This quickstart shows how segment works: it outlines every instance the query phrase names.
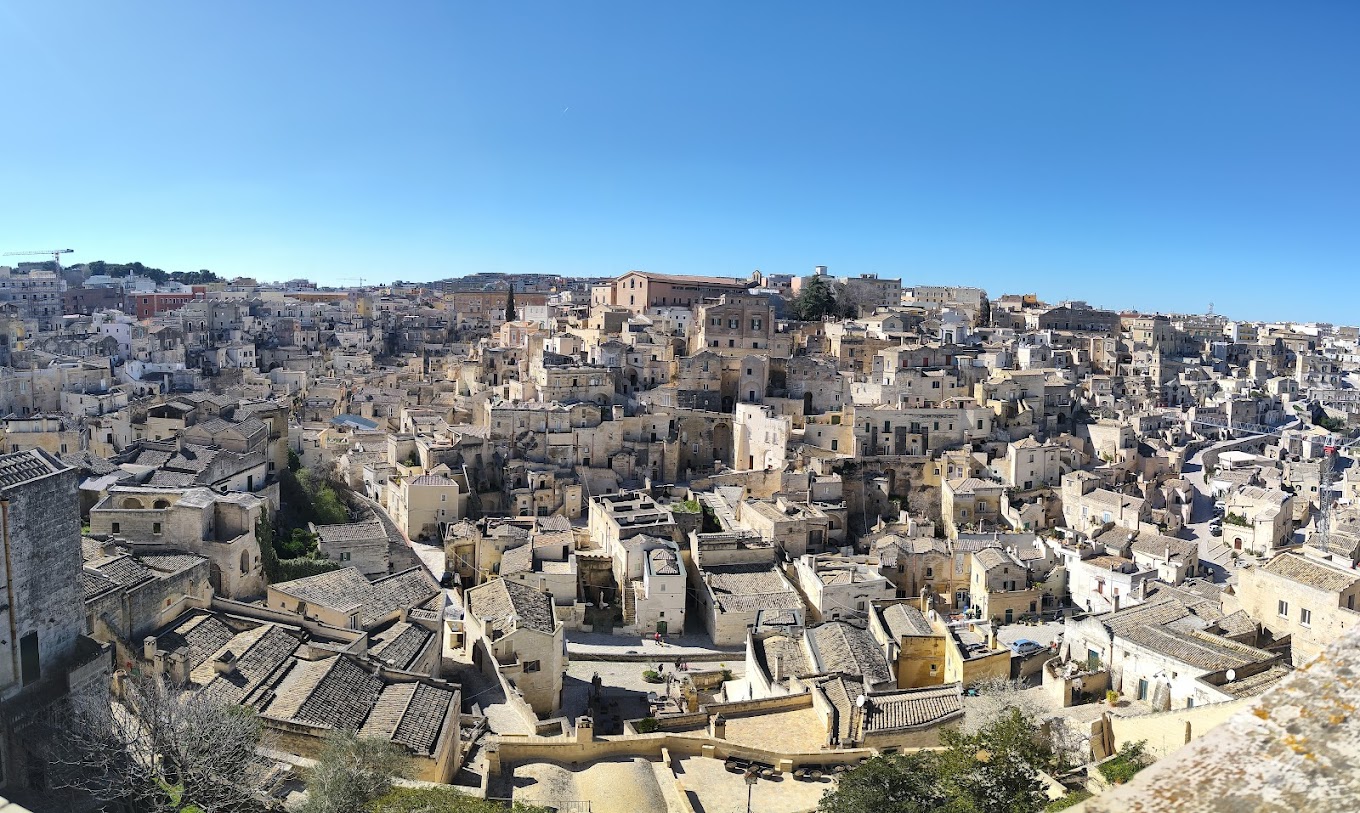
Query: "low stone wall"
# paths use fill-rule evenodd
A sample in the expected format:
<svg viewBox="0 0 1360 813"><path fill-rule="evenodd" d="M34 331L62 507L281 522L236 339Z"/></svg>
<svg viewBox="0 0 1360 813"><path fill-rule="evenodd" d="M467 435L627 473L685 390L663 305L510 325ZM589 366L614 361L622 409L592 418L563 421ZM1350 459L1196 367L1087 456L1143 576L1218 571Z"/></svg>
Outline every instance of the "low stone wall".
<svg viewBox="0 0 1360 813"><path fill-rule="evenodd" d="M810 753L790 753L735 744L699 733L686 734L664 733L602 737L588 740L568 737L552 738L509 735L502 735L498 743L487 749L488 774L497 774L516 764L543 761L567 765L624 757L662 758L663 748L673 757L705 756L723 760L731 756L768 763L786 772L806 764L852 764L875 755L876 750L868 748L827 750Z"/></svg>
<svg viewBox="0 0 1360 813"><path fill-rule="evenodd" d="M1237 712L1249 706L1255 698L1246 698L1190 708L1127 717L1109 716L1109 723L1115 748L1126 742L1147 741L1147 750L1159 758L1174 752L1190 741L1224 722Z"/></svg>

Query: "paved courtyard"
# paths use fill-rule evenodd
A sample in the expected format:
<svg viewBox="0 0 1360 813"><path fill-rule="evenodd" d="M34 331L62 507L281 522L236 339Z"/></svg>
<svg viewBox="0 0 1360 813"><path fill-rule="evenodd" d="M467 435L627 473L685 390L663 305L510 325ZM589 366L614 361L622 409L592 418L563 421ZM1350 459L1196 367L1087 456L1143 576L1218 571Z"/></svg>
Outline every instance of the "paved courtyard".
<svg viewBox="0 0 1360 813"><path fill-rule="evenodd" d="M811 706L805 708L766 713L727 719L725 739L734 744L776 749L781 751L806 753L819 751L826 742L827 734L825 726L821 718Z"/></svg>
<svg viewBox="0 0 1360 813"><path fill-rule="evenodd" d="M739 813L746 810L747 788L743 776L726 771L723 761L701 757L687 757L678 762L675 772L695 813ZM814 782L797 781L788 775L775 780L760 780L751 791L751 810L761 813L798 813L815 810L824 792L833 787L831 779Z"/></svg>

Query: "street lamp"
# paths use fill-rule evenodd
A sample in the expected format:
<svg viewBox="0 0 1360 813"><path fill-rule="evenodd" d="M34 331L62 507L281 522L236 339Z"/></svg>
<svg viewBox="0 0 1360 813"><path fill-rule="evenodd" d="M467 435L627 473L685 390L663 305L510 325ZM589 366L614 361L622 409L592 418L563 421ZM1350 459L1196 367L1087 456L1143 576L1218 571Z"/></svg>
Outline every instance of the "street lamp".
<svg viewBox="0 0 1360 813"><path fill-rule="evenodd" d="M758 780L758 772L754 769L748 769L744 777L748 790L748 795L746 813L751 813L751 803L752 791Z"/></svg>

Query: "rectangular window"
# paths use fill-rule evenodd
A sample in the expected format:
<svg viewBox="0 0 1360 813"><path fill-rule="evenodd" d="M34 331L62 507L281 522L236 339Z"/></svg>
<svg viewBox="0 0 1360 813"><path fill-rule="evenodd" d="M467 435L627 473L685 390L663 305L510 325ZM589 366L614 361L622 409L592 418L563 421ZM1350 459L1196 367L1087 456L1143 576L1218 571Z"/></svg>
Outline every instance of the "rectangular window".
<svg viewBox="0 0 1360 813"><path fill-rule="evenodd" d="M30 632L21 638L20 646L22 683L25 687L39 680L41 673L39 654L39 644L37 632Z"/></svg>
<svg viewBox="0 0 1360 813"><path fill-rule="evenodd" d="M526 673L532 673L540 671L541 665L539 660L525 661L523 671Z"/></svg>
<svg viewBox="0 0 1360 813"><path fill-rule="evenodd" d="M120 533L120 523L114 521L111 525L111 532L115 534Z"/></svg>
<svg viewBox="0 0 1360 813"><path fill-rule="evenodd" d="M1311 626L1311 610L1302 608L1300 610L1300 624L1303 626Z"/></svg>
<svg viewBox="0 0 1360 813"><path fill-rule="evenodd" d="M162 533L162 523L156 521L153 525L153 533L158 535Z"/></svg>
<svg viewBox="0 0 1360 813"><path fill-rule="evenodd" d="M1279 616L1287 618L1288 616L1289 607L1288 602L1281 600L1278 603L1277 611Z"/></svg>
<svg viewBox="0 0 1360 813"><path fill-rule="evenodd" d="M831 447L830 447L832 451L838 451L838 440L834 439L831 442Z"/></svg>

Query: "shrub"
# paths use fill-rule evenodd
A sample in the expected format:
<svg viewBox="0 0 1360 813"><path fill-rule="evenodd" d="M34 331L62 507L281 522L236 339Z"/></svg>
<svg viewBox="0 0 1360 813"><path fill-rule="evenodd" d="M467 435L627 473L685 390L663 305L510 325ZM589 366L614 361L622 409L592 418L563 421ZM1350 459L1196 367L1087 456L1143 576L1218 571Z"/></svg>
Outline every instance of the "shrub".
<svg viewBox="0 0 1360 813"><path fill-rule="evenodd" d="M1083 788L1071 791L1062 797L1048 804L1044 809L1045 813L1053 813L1068 809L1092 797L1094 795L1089 791Z"/></svg>
<svg viewBox="0 0 1360 813"><path fill-rule="evenodd" d="M645 681L651 683L659 683L664 682L664 679L660 673L653 669L648 669L643 672L642 676Z"/></svg>
<svg viewBox="0 0 1360 813"><path fill-rule="evenodd" d="M1146 752L1146 739L1135 742L1126 742L1120 746L1115 756L1099 765L1099 770L1103 777L1109 782L1116 785L1126 783L1136 774L1151 763L1152 759Z"/></svg>
<svg viewBox="0 0 1360 813"><path fill-rule="evenodd" d="M1106 691L1106 702L1112 705L1118 702L1120 694L1116 690L1110 689Z"/></svg>
<svg viewBox="0 0 1360 813"><path fill-rule="evenodd" d="M655 718L649 717L645 717L638 721L635 727L636 731L642 734L653 733L657 731L659 727L659 723Z"/></svg>

